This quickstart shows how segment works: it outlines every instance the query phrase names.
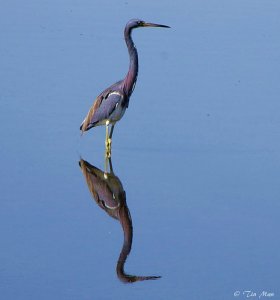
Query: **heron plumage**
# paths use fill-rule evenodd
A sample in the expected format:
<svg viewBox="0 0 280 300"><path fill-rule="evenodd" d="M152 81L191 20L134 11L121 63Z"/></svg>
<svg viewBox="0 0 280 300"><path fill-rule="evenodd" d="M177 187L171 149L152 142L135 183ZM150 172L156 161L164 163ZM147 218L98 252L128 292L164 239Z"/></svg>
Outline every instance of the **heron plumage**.
<svg viewBox="0 0 280 300"><path fill-rule="evenodd" d="M119 104L120 105L123 99L125 100L126 97L123 91L120 87L120 83L123 81L119 81L114 84L108 88L103 91L95 100L93 104L86 117L80 126L80 130L83 132L87 131L93 127L101 125L105 125L107 120L111 123L114 123L114 117L112 120L110 117Z"/></svg>
<svg viewBox="0 0 280 300"><path fill-rule="evenodd" d="M132 30L139 27L158 27L169 28L169 26L144 22L144 21L137 19L132 19L125 25L124 35L129 54L130 61L128 73L124 79L117 82L102 92L96 99L80 127L82 133L96 126L102 125L106 125L106 139L105 144L109 154L111 151L111 139L115 123L122 118L129 103L129 99L134 89L137 80L138 70L138 55L137 50L133 42L131 35ZM111 125L110 135L108 132L109 125Z"/></svg>

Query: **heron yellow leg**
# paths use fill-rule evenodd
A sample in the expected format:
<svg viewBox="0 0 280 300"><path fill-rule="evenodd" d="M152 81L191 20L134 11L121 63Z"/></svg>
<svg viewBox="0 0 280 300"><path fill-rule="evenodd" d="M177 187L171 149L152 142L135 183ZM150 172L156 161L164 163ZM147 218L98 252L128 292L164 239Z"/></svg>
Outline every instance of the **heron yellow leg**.
<svg viewBox="0 0 280 300"><path fill-rule="evenodd" d="M108 139L108 147L111 154L112 142L112 134L113 136L114 125L112 125L110 129L110 131Z"/></svg>
<svg viewBox="0 0 280 300"><path fill-rule="evenodd" d="M106 124L106 131L105 146L106 150L105 153L105 157L108 157L108 159L111 155L111 137L110 139L111 133L109 137L109 121L107 121Z"/></svg>

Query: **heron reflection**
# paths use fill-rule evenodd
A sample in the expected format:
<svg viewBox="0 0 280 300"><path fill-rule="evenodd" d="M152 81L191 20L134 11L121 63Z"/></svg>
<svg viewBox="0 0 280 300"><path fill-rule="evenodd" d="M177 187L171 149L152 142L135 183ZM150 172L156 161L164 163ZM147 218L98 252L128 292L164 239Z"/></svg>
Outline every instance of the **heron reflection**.
<svg viewBox="0 0 280 300"><path fill-rule="evenodd" d="M123 229L124 237L123 245L117 262L116 271L118 277L122 282L129 283L147 280L154 280L160 278L160 276L140 276L127 274L124 269L125 262L131 250L133 238L133 229L131 216L126 201L126 194L119 178L114 173L111 158L106 158L104 171L101 170L82 159L80 159L79 164L91 194L99 207L106 211L109 216L119 221ZM109 171L107 170L109 166Z"/></svg>

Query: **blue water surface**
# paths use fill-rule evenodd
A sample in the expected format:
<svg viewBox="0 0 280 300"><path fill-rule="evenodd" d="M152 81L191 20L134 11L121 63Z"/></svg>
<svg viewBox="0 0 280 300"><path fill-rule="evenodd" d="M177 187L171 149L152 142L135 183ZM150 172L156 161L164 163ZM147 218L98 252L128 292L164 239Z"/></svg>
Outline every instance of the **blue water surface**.
<svg viewBox="0 0 280 300"><path fill-rule="evenodd" d="M258 296L264 291L275 294L269 299L279 299L279 256L280 142L279 60L280 46L280 2L271 0L197 1L88 1L55 1L2 1L0 13L0 113L1 208L0 213L1 245L0 250L0 295L3 300L136 299L246 299L246 291L253 291ZM124 269L128 275L161 276L161 278L124 284L117 275L116 266L123 244L123 230L121 224L97 205L79 165L80 158L104 172L104 127L93 128L81 138L79 127L94 99L105 88L125 76L128 66L128 56L122 30L128 20L137 17L147 21L169 25L172 29L146 28L134 30L133 37L139 53L139 73L137 85L125 115L115 128L113 139L112 162L114 170L124 189L133 227L132 247Z"/></svg>

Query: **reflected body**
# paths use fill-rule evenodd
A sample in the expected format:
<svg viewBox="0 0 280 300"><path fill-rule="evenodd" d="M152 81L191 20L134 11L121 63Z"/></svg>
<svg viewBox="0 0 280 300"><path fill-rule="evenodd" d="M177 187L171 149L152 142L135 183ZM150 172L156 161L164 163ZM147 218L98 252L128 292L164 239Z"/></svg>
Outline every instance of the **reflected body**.
<svg viewBox="0 0 280 300"><path fill-rule="evenodd" d="M106 169L105 172L95 167L82 159L79 162L83 174L86 180L89 190L99 207L106 211L108 215L115 219L119 220L123 230L124 236L123 246L117 262L116 271L118 277L122 282L129 283L147 280L154 280L160 278L160 276L144 276L130 275L125 272L124 267L127 258L131 250L133 237L133 229L131 216L126 201L126 195L121 182L118 177L114 173L110 157L105 165L106 167L108 161L110 168L109 174Z"/></svg>
<svg viewBox="0 0 280 300"><path fill-rule="evenodd" d="M96 126L102 125L106 125L106 136L105 140L106 152L106 156L110 157L111 153L111 144L114 127L116 122L120 120L128 107L130 97L134 89L136 83L138 72L138 53L131 36L132 30L139 27L158 27L169 28L169 26L144 22L144 21L137 19L131 19L125 27L124 35L129 54L130 61L128 73L124 79L115 83L103 91L96 99L80 127L82 133Z"/></svg>

